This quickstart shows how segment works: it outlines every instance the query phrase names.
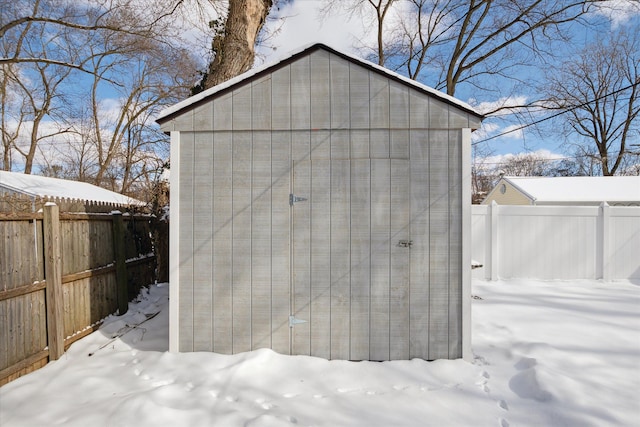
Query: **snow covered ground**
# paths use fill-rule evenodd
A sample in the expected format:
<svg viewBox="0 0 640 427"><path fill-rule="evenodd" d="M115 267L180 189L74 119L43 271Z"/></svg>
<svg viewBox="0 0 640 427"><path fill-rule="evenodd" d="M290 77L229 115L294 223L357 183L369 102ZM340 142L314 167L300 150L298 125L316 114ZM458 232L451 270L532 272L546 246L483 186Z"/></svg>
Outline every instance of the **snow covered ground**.
<svg viewBox="0 0 640 427"><path fill-rule="evenodd" d="M460 360L372 362L328 361L312 357L282 356L266 349L233 356L204 353L168 354L168 285L151 286L122 318L110 317L100 330L74 344L60 360L0 388L0 426L267 426L561 426L640 426L640 282L558 281L549 282L514 280L493 282L473 281L473 345L475 360L471 363ZM116 340L112 336L146 319L144 323ZM148 319L148 315L160 311L159 315Z"/></svg>

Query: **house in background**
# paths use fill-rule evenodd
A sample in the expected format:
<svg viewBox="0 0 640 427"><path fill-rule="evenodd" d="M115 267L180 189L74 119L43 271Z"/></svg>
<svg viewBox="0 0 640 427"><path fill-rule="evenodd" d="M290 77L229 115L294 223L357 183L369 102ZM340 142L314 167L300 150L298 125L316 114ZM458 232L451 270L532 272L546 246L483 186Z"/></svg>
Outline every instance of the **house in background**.
<svg viewBox="0 0 640 427"><path fill-rule="evenodd" d="M267 347L281 353L351 360L430 359L470 357L470 132L480 126L482 116L467 104L383 68L317 43L294 53L276 63L253 70L164 110L157 119L163 131L171 134L171 246L170 351L210 351L233 354Z"/></svg>
<svg viewBox="0 0 640 427"><path fill-rule="evenodd" d="M482 204L490 204L494 201L500 205L577 205L581 206L600 205L604 202L612 206L640 206L640 176L584 177L509 177L503 176L485 198Z"/></svg>
<svg viewBox="0 0 640 427"><path fill-rule="evenodd" d="M144 202L91 184L83 182L5 171L0 171L0 196L4 196L5 200L9 196L19 196L33 203L33 210L38 210L45 201L64 201L70 208L64 210L84 210L88 208L93 211L98 210L100 205L104 205L108 209L114 207L141 207L146 205Z"/></svg>

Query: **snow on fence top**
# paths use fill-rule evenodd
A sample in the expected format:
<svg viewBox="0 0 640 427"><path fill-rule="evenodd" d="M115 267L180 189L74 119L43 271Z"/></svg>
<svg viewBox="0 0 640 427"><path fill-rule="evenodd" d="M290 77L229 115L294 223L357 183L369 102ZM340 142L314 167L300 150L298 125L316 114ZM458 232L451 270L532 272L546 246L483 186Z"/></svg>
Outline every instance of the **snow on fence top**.
<svg viewBox="0 0 640 427"><path fill-rule="evenodd" d="M39 210L45 202L54 202L61 206L61 211L74 212L108 212L116 208L124 206L133 207L141 207L146 204L139 200L96 186L88 183L5 171L0 171L0 211L5 212L9 211L30 212Z"/></svg>

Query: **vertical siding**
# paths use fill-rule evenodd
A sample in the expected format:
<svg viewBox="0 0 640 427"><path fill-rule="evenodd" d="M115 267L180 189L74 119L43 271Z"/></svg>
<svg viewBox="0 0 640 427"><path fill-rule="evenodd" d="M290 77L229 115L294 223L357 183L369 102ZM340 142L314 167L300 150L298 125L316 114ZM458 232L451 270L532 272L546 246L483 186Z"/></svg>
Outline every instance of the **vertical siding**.
<svg viewBox="0 0 640 427"><path fill-rule="evenodd" d="M351 266L349 254L350 244L350 235L347 231L350 223L350 171L348 160L335 160L331 162L330 181L331 195L330 204L330 212L331 222L330 229L331 249L331 325L349 325L350 315L350 305L351 287L349 270ZM350 350L349 345L350 331L348 327L331 327L331 359L350 359Z"/></svg>
<svg viewBox="0 0 640 427"><path fill-rule="evenodd" d="M370 129L370 124L369 116L370 108L370 104L369 99L370 95L369 80L369 71L355 64L349 64L349 85L348 89L349 97L349 107L350 129Z"/></svg>
<svg viewBox="0 0 640 427"><path fill-rule="evenodd" d="M288 316L291 312L290 302L291 258L291 238L290 233L291 227L290 210L288 198L291 191L291 161L290 157L291 137L290 132L280 132L272 133L271 148L272 169L271 180L271 269L271 295L272 317L271 321L272 333L272 348L279 353L289 354L291 350L290 345L290 329L288 325Z"/></svg>
<svg viewBox="0 0 640 427"><path fill-rule="evenodd" d="M213 150L214 154L213 169L213 233L211 237L213 241L213 304L210 315L212 319L213 329L213 351L221 353L232 353L232 305L233 261L232 257L233 239L233 185L232 132L219 132L214 135Z"/></svg>
<svg viewBox="0 0 640 427"><path fill-rule="evenodd" d="M303 129L308 130L310 127L311 114L310 89L310 58L306 56L290 65L291 73L291 129Z"/></svg>
<svg viewBox="0 0 640 427"><path fill-rule="evenodd" d="M311 234L311 276L313 280L311 289L310 336L311 355L319 357L329 358L331 354L331 284L331 220L330 216L331 190L331 163L328 159L328 145L324 144L325 150L318 150L315 154L326 154L325 159L312 161L311 180L311 196L310 204L311 216L310 220Z"/></svg>
<svg viewBox="0 0 640 427"><path fill-rule="evenodd" d="M194 201L197 201L197 207L193 212L193 226L194 230L193 239L193 258L194 266L193 279L194 283L193 298L194 351L212 351L213 328L211 310L213 303L213 292L212 273L211 269L201 267L211 265L213 257L212 220L213 202L213 153L212 134L199 132L195 134L194 150L197 154L194 158L194 170L200 172L194 175Z"/></svg>
<svg viewBox="0 0 640 427"><path fill-rule="evenodd" d="M431 258L430 249L430 231L429 226L431 205L430 201L429 160L429 131L412 130L410 134L410 148L411 152L410 171L410 237L413 242L410 252L410 285L408 298L409 302L409 331L410 341L409 358L419 357L428 358L429 353L430 313L430 290L431 286L430 277Z"/></svg>
<svg viewBox="0 0 640 427"><path fill-rule="evenodd" d="M343 95L350 93L349 82L349 63L344 60L331 54L329 67L330 83L330 105L331 129L348 129L350 124L350 100Z"/></svg>
<svg viewBox="0 0 640 427"><path fill-rule="evenodd" d="M330 83L329 58L329 53L325 51L316 51L310 57L310 78L313 83L310 89L310 95L311 129L327 129L331 127L330 102L330 93L331 87Z"/></svg>
<svg viewBox="0 0 640 427"><path fill-rule="evenodd" d="M252 135L248 132L233 132L233 188L232 259L232 336L233 342L232 347L233 353L251 351L251 331L252 321L251 317L252 305L251 287L252 273L252 260L253 252L251 236L252 226L252 193L251 189L252 177Z"/></svg>
<svg viewBox="0 0 640 427"><path fill-rule="evenodd" d="M370 78L369 87L369 100L370 122L370 127L374 129L383 128L389 128L390 124L390 84L388 79L373 73L369 73Z"/></svg>
<svg viewBox="0 0 640 427"><path fill-rule="evenodd" d="M370 352L369 357L374 360L390 360L390 301L391 279L391 219L392 215L391 196L391 160L371 160L371 184L370 188L371 198L370 250L371 254L370 266L371 284L371 307L369 331L370 337ZM406 192L406 188L399 191Z"/></svg>
<svg viewBox="0 0 640 427"><path fill-rule="evenodd" d="M233 91L232 102L232 128L234 131L251 130L252 120L252 100L251 96L252 94L251 85L248 84Z"/></svg>
<svg viewBox="0 0 640 427"><path fill-rule="evenodd" d="M272 113L272 128L276 130L291 129L291 105L290 101L291 95L291 84L290 67L285 67L274 71L271 75L272 89L272 101L271 105Z"/></svg>
<svg viewBox="0 0 640 427"><path fill-rule="evenodd" d="M252 349L271 347L271 267L271 240L272 234L271 227L272 219L271 214L272 192L271 185L272 181L271 172L271 135L267 132L255 132L253 135L251 187L252 195L251 204L251 302L251 321Z"/></svg>
<svg viewBox="0 0 640 427"><path fill-rule="evenodd" d="M181 125L215 129L213 133L182 132L180 194L180 349L236 353L269 346L279 352L343 359L390 359L459 357L461 350L461 244L460 132L447 129L468 123L468 116L439 101L326 51L317 50L216 98L175 121ZM309 199L289 207L289 192ZM289 314L307 322L288 328ZM412 240L411 249L397 243Z"/></svg>
<svg viewBox="0 0 640 427"><path fill-rule="evenodd" d="M371 203L370 197L371 179L370 160L351 160L350 165L351 185L349 190L351 199L350 206L350 225L343 231L351 234L350 245L350 270L351 282L350 299L351 303L350 310L350 360L365 360L369 358L369 318L371 278L370 247L369 241L370 237Z"/></svg>
<svg viewBox="0 0 640 427"><path fill-rule="evenodd" d="M194 231L193 227L194 199L194 178L193 174L194 166L194 133L187 133L182 135L179 161L181 170L188 171L180 176L180 191L181 197L179 229L180 239L178 243L180 257L179 264L180 268L179 273L180 292L179 305L179 322L180 326L179 345L180 351L193 351L194 339L193 331L194 327L193 320L193 291L194 285L193 274L194 262L193 257L194 249L193 245Z"/></svg>
<svg viewBox="0 0 640 427"><path fill-rule="evenodd" d="M461 131L449 131L448 147L449 157L448 161L449 181L448 191L449 195L449 261L448 282L449 286L448 301L448 324L449 332L448 340L449 348L447 358L457 358L462 357L462 300L463 296L462 289L462 248L463 244L462 225L463 204L461 176L463 176L462 169L462 138Z"/></svg>
<svg viewBox="0 0 640 427"><path fill-rule="evenodd" d="M390 187L390 208L392 213L390 217L390 305L389 309L390 349L390 359L410 359L411 330L410 281L410 259L414 251L413 247L418 244L419 236L410 236L410 211L411 207L410 162L403 160L391 160ZM398 243L402 240L409 240L411 238L414 246L410 249L401 247ZM427 305L421 308L416 307L421 313L427 309Z"/></svg>
<svg viewBox="0 0 640 427"><path fill-rule="evenodd" d="M233 120L232 122L233 100L233 96L232 92L227 94L223 95L213 101L213 119L214 125L213 129L217 131L228 131L232 130Z"/></svg>
<svg viewBox="0 0 640 427"><path fill-rule="evenodd" d="M310 325L311 283L311 267L310 263L311 237L311 220L310 203L307 201L295 203L292 209L293 233L293 268L292 272L293 282L293 314L296 318L306 322L299 324L293 328L293 353L298 354L310 355ZM311 162L305 160L296 163L294 170L294 194L303 197L308 198L310 194L311 182ZM301 156L294 154L294 158Z"/></svg>
<svg viewBox="0 0 640 427"><path fill-rule="evenodd" d="M429 161L429 197L430 201L429 212L429 231L428 235L430 260L429 283L430 290L429 307L429 359L448 358L449 318L449 273L450 247L449 234L451 228L449 206L449 174L448 170L449 162L449 138L448 131L440 131L434 130L430 132Z"/></svg>
<svg viewBox="0 0 640 427"><path fill-rule="evenodd" d="M272 106L271 102L272 98L272 84L270 76L266 76L256 81L251 84L251 130L270 130L272 121Z"/></svg>

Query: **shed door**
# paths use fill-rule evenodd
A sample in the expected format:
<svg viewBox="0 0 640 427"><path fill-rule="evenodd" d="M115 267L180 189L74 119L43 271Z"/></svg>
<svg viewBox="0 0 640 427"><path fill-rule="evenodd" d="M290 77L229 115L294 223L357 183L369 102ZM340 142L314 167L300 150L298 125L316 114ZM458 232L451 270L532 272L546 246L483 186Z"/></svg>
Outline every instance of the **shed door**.
<svg viewBox="0 0 640 427"><path fill-rule="evenodd" d="M293 168L292 223L292 316L290 320L292 335L292 354L304 354L334 359L363 360L387 360L407 357L409 345L409 255L411 243L409 225L409 161L390 159L364 159L360 160L315 160L296 163Z"/></svg>

